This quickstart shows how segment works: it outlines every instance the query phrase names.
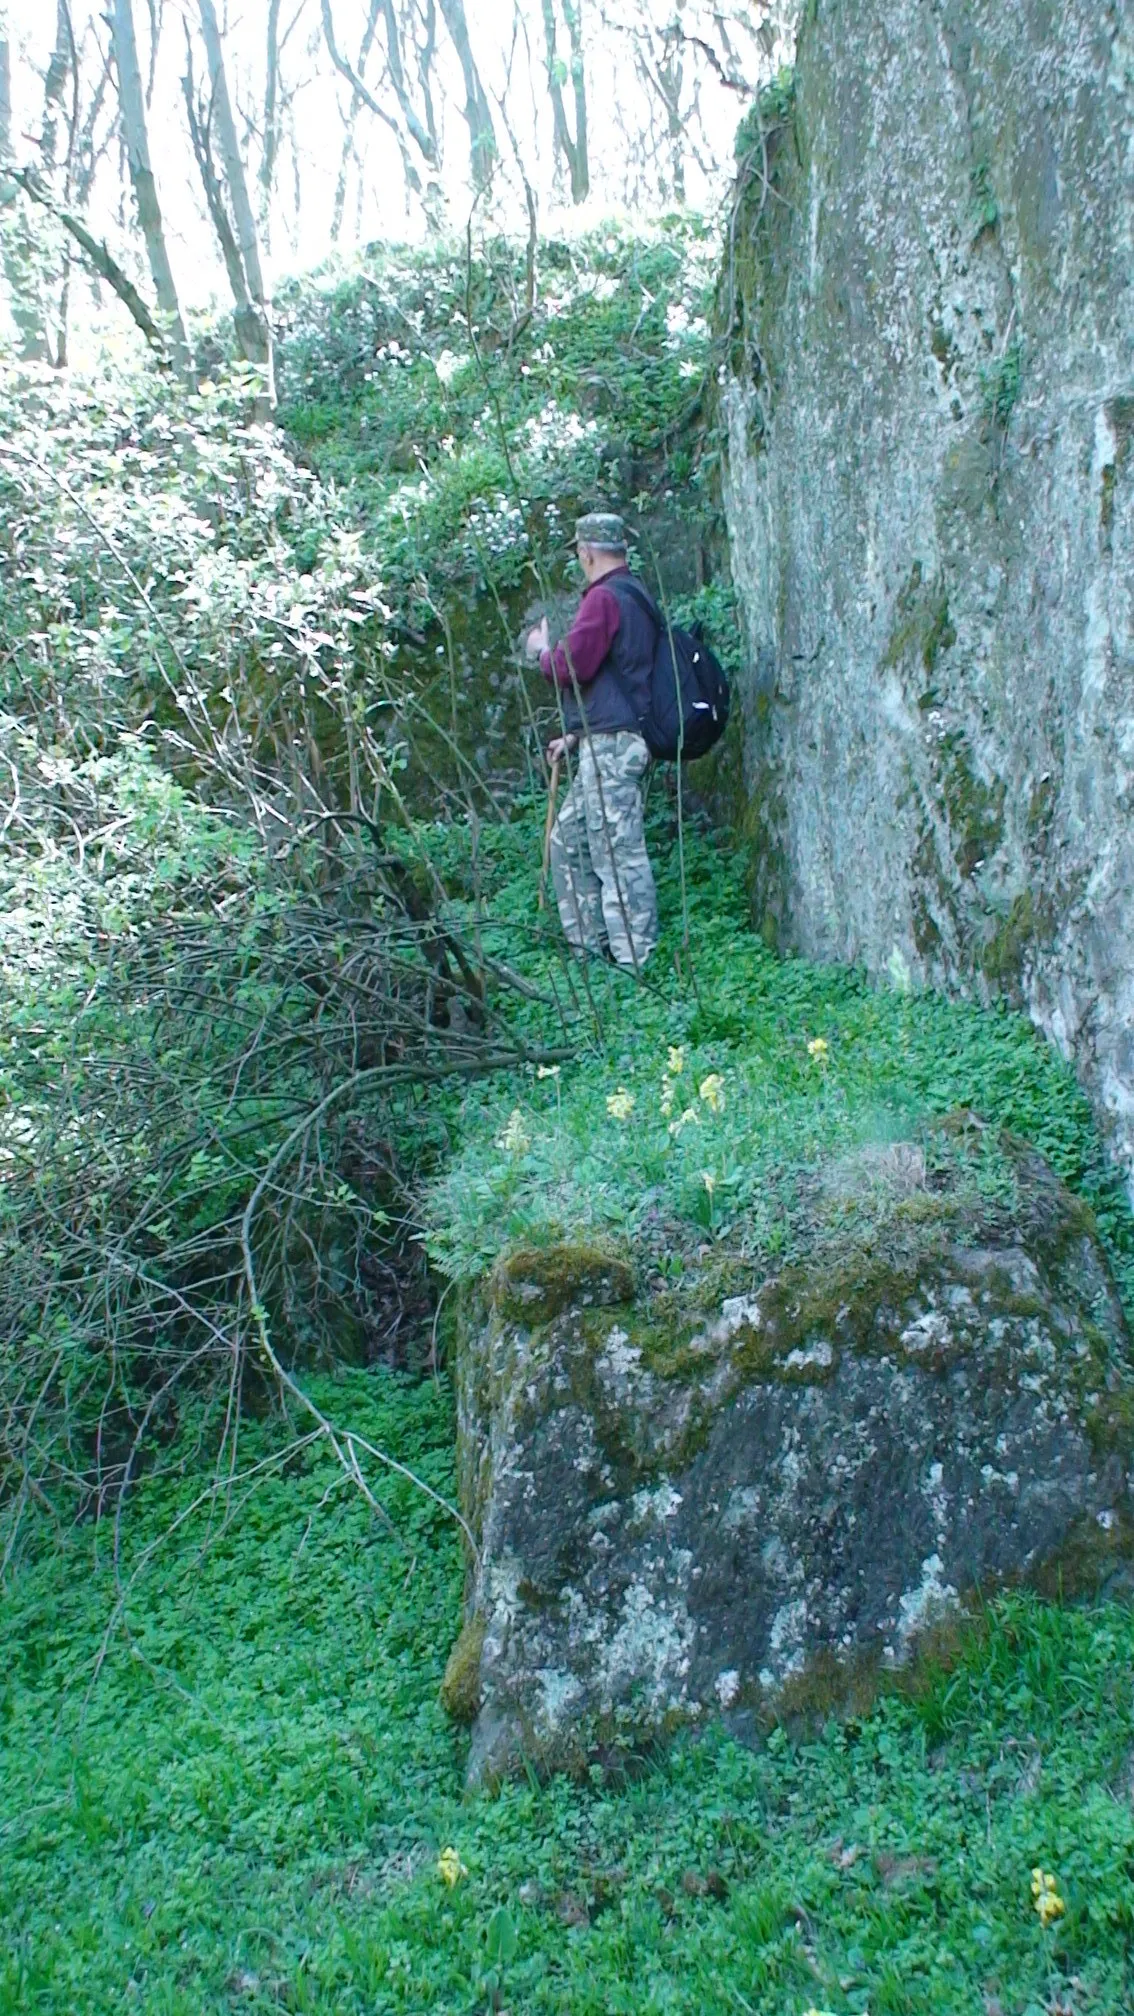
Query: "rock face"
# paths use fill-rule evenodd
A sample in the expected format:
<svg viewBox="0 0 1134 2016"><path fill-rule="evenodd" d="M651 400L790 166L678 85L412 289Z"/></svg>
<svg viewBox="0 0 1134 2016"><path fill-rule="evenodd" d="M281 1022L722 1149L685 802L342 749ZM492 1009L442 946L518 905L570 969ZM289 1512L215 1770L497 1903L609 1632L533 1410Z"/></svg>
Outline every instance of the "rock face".
<svg viewBox="0 0 1134 2016"><path fill-rule="evenodd" d="M722 285L721 318L732 339L721 389L728 426L726 515L751 664L745 692L745 798L759 916L768 934L811 955L886 967L896 949L915 979L964 991L1007 991L1075 1061L1126 1169L1134 1165L1134 19L1118 0L807 0L792 92L765 94L765 139L750 131Z"/></svg>
<svg viewBox="0 0 1134 2016"><path fill-rule="evenodd" d="M772 1276L717 1248L683 1285L638 1292L628 1263L596 1249L560 1247L514 1253L466 1312L458 1359L460 1493L481 1552L471 1571L466 1621L442 1693L453 1713L475 1722L469 1776L481 1781L527 1760L571 1765L716 1709L745 1717L837 1698L909 1656L919 1638L976 1592L1025 1577L1053 1588L1083 1586L1130 1549L1132 1502L1127 1488L1134 1391L1124 1320L1089 1217L1030 1150L1011 1147L1014 1199L976 1212L953 1183L929 1190L916 1147L836 1174L813 1252ZM869 1239L846 1244L834 1230L850 1184L880 1199Z"/></svg>

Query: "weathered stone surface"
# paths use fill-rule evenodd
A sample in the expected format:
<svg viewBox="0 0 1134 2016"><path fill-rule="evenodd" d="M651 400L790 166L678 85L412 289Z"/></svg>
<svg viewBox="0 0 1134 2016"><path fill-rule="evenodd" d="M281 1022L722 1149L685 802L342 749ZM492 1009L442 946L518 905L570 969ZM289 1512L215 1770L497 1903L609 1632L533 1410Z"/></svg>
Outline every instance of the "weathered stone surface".
<svg viewBox="0 0 1134 2016"><path fill-rule="evenodd" d="M1125 1323L1089 1216L1031 1151L1010 1143L1015 1199L977 1212L952 1184L929 1190L916 1147L863 1161L856 1180L884 1200L868 1242L844 1243L833 1232L857 1174L847 1163L830 1173L813 1252L772 1276L717 1248L684 1286L635 1293L631 1270L593 1248L556 1248L514 1256L466 1311L458 1355L460 1490L480 1548L452 1672L453 1710L476 1717L469 1774L483 1780L519 1763L569 1764L715 1709L761 1712L906 1659L920 1636L974 1593L1019 1578L1080 1586L1126 1550L1132 1530L1128 1474L1134 1394Z"/></svg>
<svg viewBox="0 0 1134 2016"><path fill-rule="evenodd" d="M859 960L881 972L897 948L915 978L964 991L1008 991L1072 1057L1121 1157L1134 1169L1134 15L1116 0L808 0L801 28L794 97L770 143L772 191L754 144L722 284L722 312L734 339L723 394L730 435L725 506L751 661L744 692L746 797L760 916L769 935L817 957Z"/></svg>

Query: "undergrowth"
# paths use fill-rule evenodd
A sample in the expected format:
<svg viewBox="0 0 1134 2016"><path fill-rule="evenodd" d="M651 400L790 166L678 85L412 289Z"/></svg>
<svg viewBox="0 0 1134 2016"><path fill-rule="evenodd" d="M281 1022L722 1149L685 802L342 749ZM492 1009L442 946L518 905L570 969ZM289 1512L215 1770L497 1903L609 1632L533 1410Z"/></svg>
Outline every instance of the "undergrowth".
<svg viewBox="0 0 1134 2016"><path fill-rule="evenodd" d="M664 935L642 985L602 965L591 967L573 1008L581 1056L555 1074L512 1074L468 1089L451 1120L459 1148L425 1203L431 1252L444 1273L463 1278L483 1270L508 1243L547 1239L589 1228L641 1239L663 1259L726 1231L768 1262L788 1256L804 1225L808 1180L819 1167L871 1144L911 1138L940 1153L936 1121L960 1107L1031 1141L1092 1205L1129 1309L1134 1316L1134 1225L1120 1182L1105 1161L1091 1110L1069 1067L1020 1014L871 981L864 971L779 958L749 928L741 862L686 818L683 851L689 942L683 943L681 867L672 801L659 785L650 821ZM554 969L534 934L537 870L531 822L519 821L478 835L481 894L495 921L485 945L549 982ZM1003 1179L986 1154L977 1179L992 1186ZM456 862L461 836L451 831L436 843ZM528 1009L534 1034L540 1011Z"/></svg>
<svg viewBox="0 0 1134 2016"><path fill-rule="evenodd" d="M392 1524L376 1522L322 1444L299 1449L281 1422L248 1427L230 1517L215 1498L190 1511L200 1486L192 1464L149 1487L125 1522L121 1563L125 1623L93 1667L119 1587L104 1531L88 1526L26 1566L0 1620L0 1912L7 1935L0 1967L0 2011L199 2016L219 2010L467 2016L491 2006L490 1971L508 2010L569 2016L800 2016L809 2008L883 2016L1015 2016L1073 2006L1077 2016L1114 2016L1134 1993L1134 1811L1128 1791L1134 1615L1123 1605L1066 1611L1014 1596L994 1608L952 1672L798 1745L780 1733L754 1751L719 1726L646 1763L636 1780L510 1784L496 1799L461 1797L463 1750L437 1705L438 1678L459 1620L461 1565L455 1530L442 1511L399 1479L371 1480ZM405 1456L440 1493L452 1492L452 1406L446 1385L357 1372L316 1382L319 1404ZM1029 1892L1033 1866L1054 1874L1066 1913L1044 1931ZM149 1571L131 1588L129 1576L155 1544Z"/></svg>
<svg viewBox="0 0 1134 2016"><path fill-rule="evenodd" d="M345 488L365 537L381 554L384 589L393 605L426 625L433 613L422 578L439 593L469 588L503 594L527 581L533 566L558 574L571 534L573 505L609 499L633 507L635 486L664 468L667 491L694 517L707 506L686 432L709 365L708 312L716 260L715 238L699 220L672 217L650 235L626 235L611 226L573 244L542 241L537 250L538 287L527 308L523 254L502 240L484 244L470 260L461 248L373 248L348 270L334 269L295 283L281 298L281 418L324 481Z"/></svg>

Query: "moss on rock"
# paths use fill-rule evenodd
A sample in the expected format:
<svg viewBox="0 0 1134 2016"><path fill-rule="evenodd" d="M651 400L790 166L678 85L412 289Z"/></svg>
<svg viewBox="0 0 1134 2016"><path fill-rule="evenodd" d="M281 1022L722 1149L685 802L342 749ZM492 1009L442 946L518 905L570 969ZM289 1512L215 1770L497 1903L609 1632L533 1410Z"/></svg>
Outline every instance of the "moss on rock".
<svg viewBox="0 0 1134 2016"><path fill-rule="evenodd" d="M484 1616L478 1612L466 1621L450 1653L439 1690L440 1701L446 1713L458 1724L468 1726L475 1721L481 1707L481 1664L486 1628Z"/></svg>
<svg viewBox="0 0 1134 2016"><path fill-rule="evenodd" d="M494 1270L489 1291L493 1305L502 1317L533 1327L553 1320L568 1304L614 1306L632 1301L635 1291L635 1270L625 1256L598 1244L565 1243L541 1247L523 1247L505 1256Z"/></svg>

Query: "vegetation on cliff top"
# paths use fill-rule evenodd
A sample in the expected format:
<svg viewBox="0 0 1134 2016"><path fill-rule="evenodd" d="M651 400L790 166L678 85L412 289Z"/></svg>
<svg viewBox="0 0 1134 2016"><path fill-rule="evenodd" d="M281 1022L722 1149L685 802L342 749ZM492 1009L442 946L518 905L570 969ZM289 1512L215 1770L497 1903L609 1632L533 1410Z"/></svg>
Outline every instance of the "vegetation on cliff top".
<svg viewBox="0 0 1134 2016"><path fill-rule="evenodd" d="M1134 1227L1121 1185L1103 1154L1089 1106L1069 1068L1020 1015L912 992L901 968L880 988L859 971L777 958L750 928L740 863L723 842L687 821L679 850L673 804L660 784L650 825L661 894L663 941L642 987L600 967L574 1002L574 1027L585 1049L579 1060L468 1088L452 1110L454 1153L424 1199L431 1255L449 1276L475 1277L510 1245L598 1232L621 1235L667 1269L707 1239L721 1238L770 1267L787 1260L815 1230L813 1183L818 1172L868 1146L909 1139L926 1148L929 1163L955 1160L957 1149L940 1131L941 1118L962 1107L1032 1142L1093 1208L1130 1313L1134 1317ZM519 822L482 837L481 889L492 916L485 942L546 981L549 955L530 947L537 872L530 825ZM982 1136L968 1161L975 1201L1012 1203L1012 1170L991 1139ZM847 1235L863 1236L876 1201L862 1185L839 1212ZM538 1028L538 1013L527 1001L516 1011Z"/></svg>

